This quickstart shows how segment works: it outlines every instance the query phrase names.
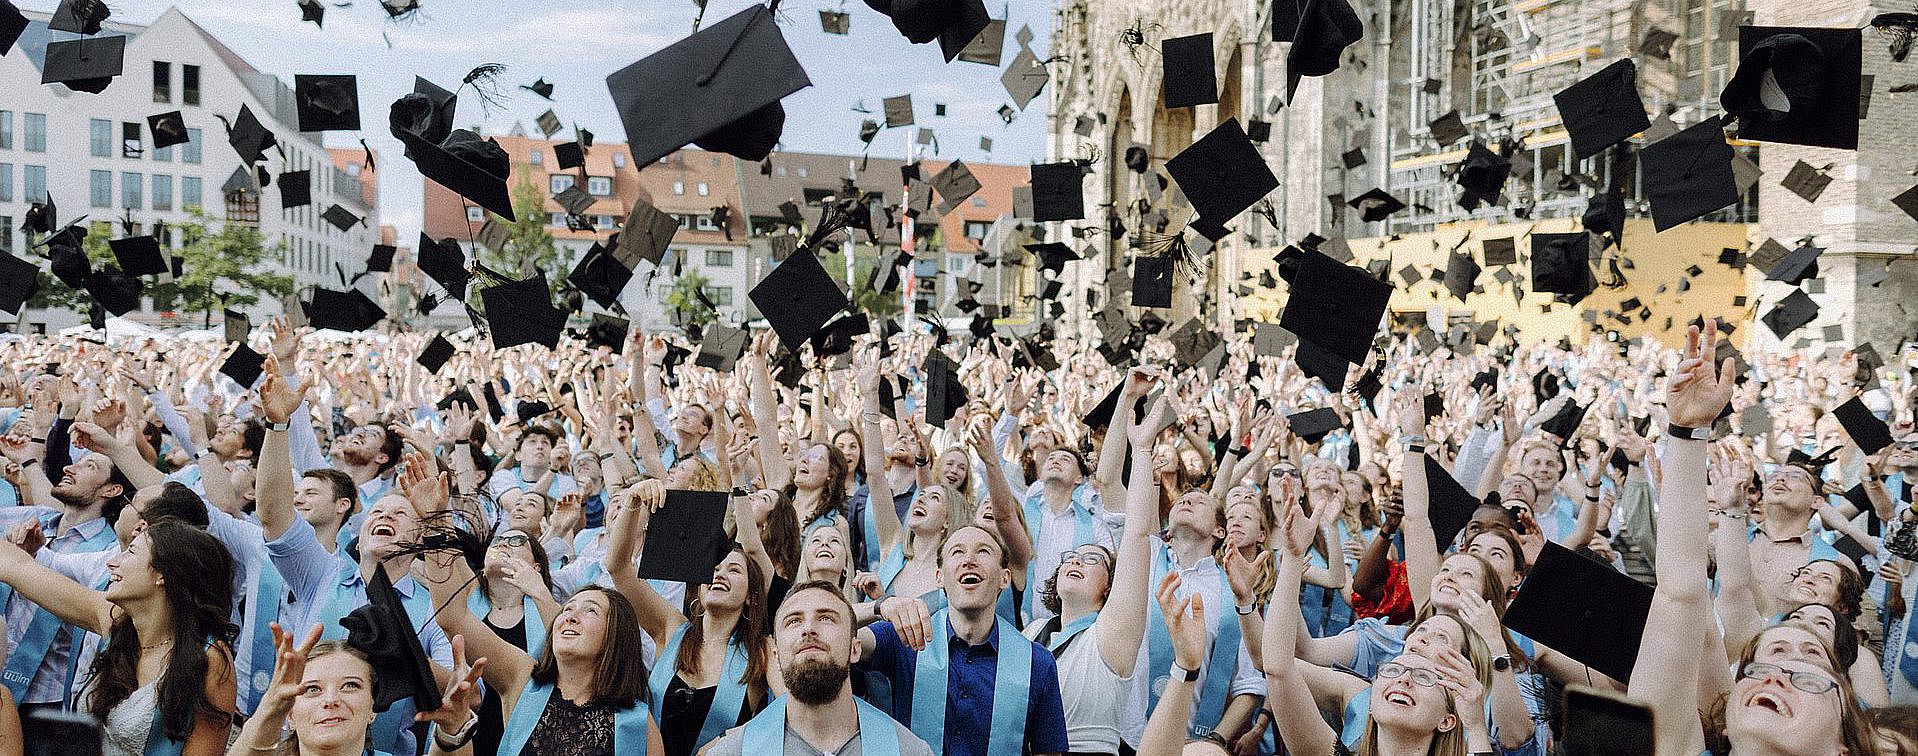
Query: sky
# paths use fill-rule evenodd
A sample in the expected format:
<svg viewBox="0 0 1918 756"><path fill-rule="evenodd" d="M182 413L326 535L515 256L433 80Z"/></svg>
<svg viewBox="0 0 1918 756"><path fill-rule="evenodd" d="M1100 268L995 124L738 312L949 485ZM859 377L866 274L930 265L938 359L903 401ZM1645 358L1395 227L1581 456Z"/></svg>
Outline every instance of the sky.
<svg viewBox="0 0 1918 756"><path fill-rule="evenodd" d="M110 0L114 21L145 24L175 6L261 71L273 73L290 85L294 74L356 74L358 80L363 132L327 132L328 146L357 148L362 136L379 152L382 223L398 226L398 239L416 238L421 216L422 179L385 127L387 105L410 91L415 74L453 90L468 71L483 63L504 63L502 107L486 108L469 91L460 98L457 125L502 134L517 124L536 136L535 119L550 107L568 127L555 138L570 138L573 123L593 132L597 141L627 141L604 77L690 34L698 8L691 0L422 0L418 19L390 22L376 0L356 0L344 9L328 1L323 29L302 21L295 0ZM782 100L787 113L782 150L856 154L864 147L856 137L862 119L882 120L881 98L913 93L917 125L934 129L941 157L1013 164L1041 162L1045 147L1045 91L1009 126L995 112L1010 100L999 81L1001 69L965 62L944 63L937 44L911 45L885 17L859 0L787 0L779 6L780 29L814 85ZM1053 21L1048 0L1003 0L987 3L992 15L1009 19L1001 65L1018 53L1015 35L1022 25L1031 29L1035 54L1046 58ZM871 145L873 154L903 158L911 129L884 130ZM851 13L849 37L823 34L817 13L823 9ZM708 0L707 26L753 6L752 0ZM552 103L518 86L542 78L555 85ZM51 12L57 0L23 0L20 7ZM946 103L948 117L934 117L934 103ZM981 135L993 139L991 154L980 150ZM872 115L853 112L861 101Z"/></svg>

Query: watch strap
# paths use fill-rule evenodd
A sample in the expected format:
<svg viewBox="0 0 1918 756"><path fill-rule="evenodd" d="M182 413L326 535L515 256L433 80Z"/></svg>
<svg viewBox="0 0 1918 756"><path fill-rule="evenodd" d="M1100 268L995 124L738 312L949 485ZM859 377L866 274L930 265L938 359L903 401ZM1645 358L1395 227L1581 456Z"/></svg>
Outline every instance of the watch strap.
<svg viewBox="0 0 1918 756"><path fill-rule="evenodd" d="M1711 431L1709 427L1697 428L1683 426L1672 423L1667 426L1667 434L1674 437L1700 441L1709 441Z"/></svg>

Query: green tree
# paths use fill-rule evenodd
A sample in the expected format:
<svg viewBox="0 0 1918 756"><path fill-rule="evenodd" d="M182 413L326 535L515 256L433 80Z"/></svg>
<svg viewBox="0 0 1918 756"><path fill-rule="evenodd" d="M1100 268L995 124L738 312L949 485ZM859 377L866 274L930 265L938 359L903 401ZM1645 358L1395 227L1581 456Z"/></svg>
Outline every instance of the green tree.
<svg viewBox="0 0 1918 756"><path fill-rule="evenodd" d="M701 300L711 301L710 294L703 293L710 280L697 270L687 270L676 279L664 298L665 307L673 322L682 327L702 328L716 319L717 314Z"/></svg>
<svg viewBox="0 0 1918 756"><path fill-rule="evenodd" d="M512 199L516 220L509 222L491 215L497 222L506 223L510 233L499 251L479 247L478 260L501 274L523 278L535 272L543 273L554 294L561 289L568 271L563 268L558 245L545 226L547 216L545 191L529 178L523 176L512 186Z"/></svg>
<svg viewBox="0 0 1918 756"><path fill-rule="evenodd" d="M224 224L214 229L212 220L196 210L186 222L172 228L182 245L173 252L182 258L183 276L170 283L148 283L145 292L153 297L155 309L203 313L203 324L210 324L211 311L224 307L244 308L256 304L264 297L280 298L294 290L293 278L266 271L267 262L280 256L282 245L268 247L259 229L239 224ZM83 311L89 307L92 299L85 291L71 288L44 270L40 276L40 290L30 302L32 307ZM90 225L83 247L94 269L118 264L107 242L116 233L111 223L101 222Z"/></svg>

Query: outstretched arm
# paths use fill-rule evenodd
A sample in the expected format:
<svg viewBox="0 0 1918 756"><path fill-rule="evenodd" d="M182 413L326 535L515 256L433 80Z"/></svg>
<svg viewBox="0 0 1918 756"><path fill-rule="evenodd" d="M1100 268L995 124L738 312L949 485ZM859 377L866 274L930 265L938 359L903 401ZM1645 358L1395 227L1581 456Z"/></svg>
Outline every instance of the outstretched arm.
<svg viewBox="0 0 1918 756"><path fill-rule="evenodd" d="M19 595L45 608L63 621L94 633L103 635L111 628L113 608L102 593L91 590L51 568L41 564L9 540L0 537L0 581L12 586Z"/></svg>
<svg viewBox="0 0 1918 756"><path fill-rule="evenodd" d="M632 497L620 513L607 527L608 545L601 564L614 582L614 587L633 604L642 627L659 644L665 644L673 630L686 621L685 616L656 593L645 580L639 578L634 563L639 545L644 539L651 513L664 504L665 490L663 481L649 480L636 485L628 494Z"/></svg>
<svg viewBox="0 0 1918 756"><path fill-rule="evenodd" d="M1166 422L1166 403L1162 400L1157 402L1143 423L1131 429L1129 434L1108 438L1108 444L1129 445L1132 449L1131 481L1126 490L1126 526L1120 535L1109 595L1097 622L1099 626L1100 656L1110 670L1120 677L1131 677L1139 657L1138 650L1146 628L1150 576L1151 537L1159 531L1157 521L1158 481L1151 468L1152 441Z"/></svg>

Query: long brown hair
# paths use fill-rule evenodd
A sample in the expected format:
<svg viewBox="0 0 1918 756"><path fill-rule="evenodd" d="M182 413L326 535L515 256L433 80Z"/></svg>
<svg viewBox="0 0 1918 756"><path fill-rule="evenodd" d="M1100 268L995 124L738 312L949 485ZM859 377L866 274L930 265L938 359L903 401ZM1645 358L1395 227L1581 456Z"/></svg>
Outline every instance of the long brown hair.
<svg viewBox="0 0 1918 756"><path fill-rule="evenodd" d="M816 446L824 449L828 466L818 502L806 516L802 525L807 525L830 514L844 515L848 496L847 481L850 471L850 464L834 445L815 443L805 447L798 453L802 455ZM797 481L787 483L781 493L796 502L798 495Z"/></svg>
<svg viewBox="0 0 1918 756"><path fill-rule="evenodd" d="M144 534L148 543L151 567L161 579L159 586L171 615L172 643L166 669L158 683L157 712L165 736L173 740L185 741L199 718L225 719L231 714L205 695L205 682L211 674L206 650L218 647L227 657L227 674L231 674L231 644L239 630L231 621L233 560L221 542L201 529L167 517L149 523ZM105 648L95 657L91 670L93 693L87 709L100 720L138 688L137 671L143 644L129 614L115 606L113 622ZM155 644L161 639L145 639Z"/></svg>
<svg viewBox="0 0 1918 756"><path fill-rule="evenodd" d="M1492 566L1481 557L1467 552L1458 552L1444 557L1465 556L1476 560L1480 567L1480 596L1492 606L1501 623L1500 633L1506 653L1520 670L1530 669L1531 657L1524 653L1511 634L1502 624L1509 602L1509 598L1498 577L1494 574ZM1436 604L1428 599L1424 606L1419 607L1415 615L1416 620L1411 627L1439 612Z"/></svg>
<svg viewBox="0 0 1918 756"><path fill-rule="evenodd" d="M803 536L791 501L782 492L774 491L775 503L768 515L764 524L759 528L762 545L773 565L776 574L789 580L796 580L803 547Z"/></svg>
<svg viewBox="0 0 1918 756"><path fill-rule="evenodd" d="M1871 724L1859 705L1848 676L1843 670L1828 669L1840 698L1840 720L1843 743L1848 756L1877 756L1876 741ZM1717 695L1704 713L1702 724L1707 748L1713 753L1731 753L1732 745L1726 732L1726 712L1730 695L1729 691ZM1755 659L1765 633L1761 631L1745 644L1734 672L1735 675ZM1835 661L1837 656L1822 639L1817 639L1825 651L1825 659Z"/></svg>
<svg viewBox="0 0 1918 756"><path fill-rule="evenodd" d="M647 701L649 697L647 670L642 655L632 651L641 647L644 632L631 603L617 591L597 586L589 586L574 594L574 598L588 592L598 592L608 605L606 632L594 668L589 706L607 705L623 709L638 701ZM542 685L557 685L559 670L552 643L547 643L531 675L533 682Z"/></svg>
<svg viewBox="0 0 1918 756"><path fill-rule="evenodd" d="M740 555L745 565L747 578L746 600L728 641L741 646L747 651L748 663L744 677L737 682L748 685L750 690L763 693L765 689L767 664L765 643L760 642L768 624L767 615L770 610L764 586L767 579L757 561L736 546L731 553ZM701 670L704 604L703 600L693 602L693 612L688 618L688 626L674 661L675 669L686 675L698 675Z"/></svg>

